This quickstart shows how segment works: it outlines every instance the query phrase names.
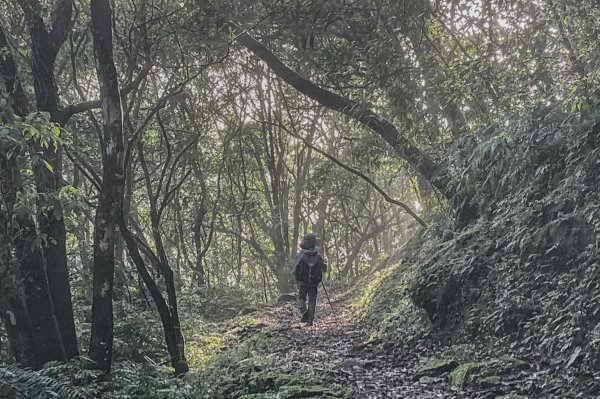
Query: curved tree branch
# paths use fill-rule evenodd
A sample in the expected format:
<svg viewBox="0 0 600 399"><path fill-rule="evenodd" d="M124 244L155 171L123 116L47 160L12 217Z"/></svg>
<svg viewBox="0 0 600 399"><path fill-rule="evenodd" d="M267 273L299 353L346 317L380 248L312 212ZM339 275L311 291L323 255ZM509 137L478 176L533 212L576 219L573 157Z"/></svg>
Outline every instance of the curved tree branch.
<svg viewBox="0 0 600 399"><path fill-rule="evenodd" d="M280 61L270 50L247 33L243 33L236 38L239 43L266 63L273 73L296 89L324 106L342 113L348 116L379 134L387 143L391 145L395 152L421 174L435 187L447 197L451 195L449 187L449 180L443 176L443 168L411 143L408 138L401 134L392 123L364 105L319 87L293 71Z"/></svg>

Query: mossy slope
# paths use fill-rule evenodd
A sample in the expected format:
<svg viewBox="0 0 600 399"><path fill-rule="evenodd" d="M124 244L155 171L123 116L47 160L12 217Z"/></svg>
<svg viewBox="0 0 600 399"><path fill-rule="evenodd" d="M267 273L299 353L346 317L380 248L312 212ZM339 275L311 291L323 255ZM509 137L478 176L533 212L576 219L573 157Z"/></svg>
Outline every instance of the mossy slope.
<svg viewBox="0 0 600 399"><path fill-rule="evenodd" d="M481 351L485 351L488 359L509 353L540 365L591 371L600 369L600 172L600 115L594 114L576 120L555 110L544 110L538 114L504 121L469 141L461 143L454 159L468 159L454 164L455 178L457 225L437 224L414 239L416 243L406 250L401 264L389 270L363 302L367 319L376 323L384 336L399 344L434 335L448 346L474 343L471 364L455 371L452 379L460 386L480 365ZM494 384L495 379L489 375L485 383Z"/></svg>

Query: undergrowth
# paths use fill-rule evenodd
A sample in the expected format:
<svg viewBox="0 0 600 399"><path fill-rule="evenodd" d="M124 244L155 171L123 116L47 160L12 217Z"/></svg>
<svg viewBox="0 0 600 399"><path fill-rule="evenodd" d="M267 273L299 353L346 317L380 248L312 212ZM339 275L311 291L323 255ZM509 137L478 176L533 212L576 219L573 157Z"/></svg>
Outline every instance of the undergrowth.
<svg viewBox="0 0 600 399"><path fill-rule="evenodd" d="M267 332L258 334L248 339L241 345L218 356L200 371L187 377L188 381L193 381L193 385L198 388L199 398L241 398L245 395L263 394L259 397L285 398L288 391L293 398L291 392L294 387L321 387L322 392L313 397L321 397L325 394L335 397L343 397L345 391L339 387L324 387L322 377L311 370L301 369L285 360L285 358L276 353L271 353L275 340L286 339L275 334ZM312 397L305 394L300 397Z"/></svg>
<svg viewBox="0 0 600 399"><path fill-rule="evenodd" d="M458 224L424 234L416 251L408 251L401 265L390 270L382 281L375 279L376 290L367 289L362 303L368 303L365 313L367 319L376 319L382 331L393 333L396 327L398 339L404 339L406 322L426 328L413 314L426 314L433 334L440 334L451 344L479 342L491 351L508 351L545 365L600 370L600 265L599 261L600 211L599 175L600 163L600 115L596 113L577 118L554 109L545 109L529 115L512 117L456 145L452 168Z"/></svg>
<svg viewBox="0 0 600 399"><path fill-rule="evenodd" d="M0 399L16 399L37 398L41 399L52 398L85 399L98 397L102 388L99 384L89 384L96 379L97 373L82 368L79 361L74 361L67 364L50 363L40 370L34 371L20 368L15 365L6 364L0 365Z"/></svg>
<svg viewBox="0 0 600 399"><path fill-rule="evenodd" d="M0 399L37 398L44 399L49 398L90 399L94 398L195 399L251 399L281 399L301 397L306 398L350 398L350 391L339 386L325 384L322 375L292 363L279 353L272 353L273 347L279 346L278 341L286 339L275 331L265 330L259 320L249 314L216 324L190 320L182 327L187 337L187 352L192 370L182 378L174 378L166 361L157 362L149 356L129 361L114 362L111 378L105 381L98 373L85 369L85 359L81 358L66 364L49 364L41 370L22 369L13 365L0 364ZM135 330L137 323L120 320L124 324ZM125 354L125 346L119 346L121 359ZM143 311L130 318L145 317ZM139 332L128 331L131 339Z"/></svg>

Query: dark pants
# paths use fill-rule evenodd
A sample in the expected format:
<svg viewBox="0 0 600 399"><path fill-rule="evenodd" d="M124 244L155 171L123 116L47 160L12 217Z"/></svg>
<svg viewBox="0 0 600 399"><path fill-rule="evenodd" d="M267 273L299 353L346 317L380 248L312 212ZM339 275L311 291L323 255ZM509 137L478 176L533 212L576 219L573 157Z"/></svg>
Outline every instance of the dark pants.
<svg viewBox="0 0 600 399"><path fill-rule="evenodd" d="M298 303L299 309L301 313L308 311L308 315L307 322L312 323L315 317L317 294L317 286L312 286L301 284L299 287ZM308 305L307 302L307 296L308 298Z"/></svg>

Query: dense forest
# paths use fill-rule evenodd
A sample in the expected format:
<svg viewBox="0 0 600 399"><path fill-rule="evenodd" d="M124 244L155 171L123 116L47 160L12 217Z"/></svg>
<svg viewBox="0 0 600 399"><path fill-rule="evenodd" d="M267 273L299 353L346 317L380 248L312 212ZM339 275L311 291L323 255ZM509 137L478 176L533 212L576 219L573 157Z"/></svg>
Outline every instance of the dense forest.
<svg viewBox="0 0 600 399"><path fill-rule="evenodd" d="M600 398L600 2L596 0L229 0L0 0L0 398L332 398Z"/></svg>

